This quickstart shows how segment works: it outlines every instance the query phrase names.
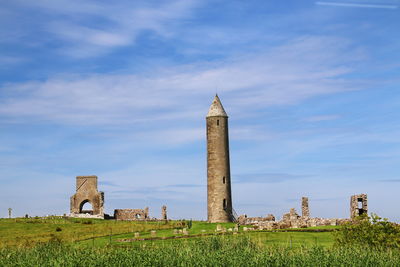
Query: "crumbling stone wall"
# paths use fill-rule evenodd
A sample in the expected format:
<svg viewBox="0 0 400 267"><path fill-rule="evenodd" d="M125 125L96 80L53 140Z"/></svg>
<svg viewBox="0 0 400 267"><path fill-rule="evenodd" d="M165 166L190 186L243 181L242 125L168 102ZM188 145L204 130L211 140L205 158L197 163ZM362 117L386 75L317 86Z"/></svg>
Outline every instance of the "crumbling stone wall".
<svg viewBox="0 0 400 267"><path fill-rule="evenodd" d="M254 229L265 230L281 229L294 228L303 228L320 226L337 225L341 225L351 220L347 219L338 219L334 218L330 219L322 218L311 218L309 215L308 198L304 197L302 199L302 216L299 215L294 208L291 208L289 213L284 214L280 221L275 221L275 217L271 214L264 218L258 217L249 218L245 215L241 215L239 218L239 223L242 225L252 225Z"/></svg>
<svg viewBox="0 0 400 267"><path fill-rule="evenodd" d="M260 222L273 221L275 221L275 217L273 214L269 214L265 217L247 217L247 215L245 214L238 217L238 223L243 225L256 224Z"/></svg>
<svg viewBox="0 0 400 267"><path fill-rule="evenodd" d="M291 208L289 213L287 213L283 215L283 219L281 220L287 221L291 221L298 220L300 217L297 213L295 209L293 208Z"/></svg>
<svg viewBox="0 0 400 267"><path fill-rule="evenodd" d="M148 209L147 207L144 209L115 209L114 212L114 218L117 220L145 220L149 219L148 213Z"/></svg>
<svg viewBox="0 0 400 267"><path fill-rule="evenodd" d="M369 213L368 212L367 195L368 194L358 194L360 195L355 195L351 196L350 205L350 215L351 219L353 219L358 216ZM360 208L359 206L360 203Z"/></svg>
<svg viewBox="0 0 400 267"><path fill-rule="evenodd" d="M79 215L86 214L104 218L104 192L99 192L97 187L98 183L98 177L93 175L91 176L76 176L76 192L70 199L70 210L71 216L75 217L79 217ZM85 203L91 203L93 210L89 211L82 210Z"/></svg>

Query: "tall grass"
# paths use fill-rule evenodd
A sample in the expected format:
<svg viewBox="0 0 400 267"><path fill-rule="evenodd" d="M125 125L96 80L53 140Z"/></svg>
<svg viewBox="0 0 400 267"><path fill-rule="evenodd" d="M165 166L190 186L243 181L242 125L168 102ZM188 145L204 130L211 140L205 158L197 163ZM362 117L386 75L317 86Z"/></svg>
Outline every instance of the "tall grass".
<svg viewBox="0 0 400 267"><path fill-rule="evenodd" d="M0 266L133 266L258 266L397 266L400 262L400 252L396 250L385 250L361 249L348 247L328 249L315 246L308 248L304 247L293 249L286 247L271 246L267 247L260 247L247 236L217 236L216 237L204 238L189 242L183 242L173 243L168 245L145 243L140 247L131 248L127 247L118 248L114 247L94 248L80 248L55 242L42 245L30 249L26 248L0 249Z"/></svg>

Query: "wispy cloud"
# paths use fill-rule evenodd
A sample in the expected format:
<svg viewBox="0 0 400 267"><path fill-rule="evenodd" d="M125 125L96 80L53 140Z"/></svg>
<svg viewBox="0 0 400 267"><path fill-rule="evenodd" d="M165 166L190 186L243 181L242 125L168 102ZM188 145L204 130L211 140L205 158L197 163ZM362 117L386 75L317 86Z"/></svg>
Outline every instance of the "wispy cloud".
<svg viewBox="0 0 400 267"><path fill-rule="evenodd" d="M184 187L184 190L171 190L172 187L147 187L139 186L134 189L129 189L131 188L119 190L108 190L108 197L111 199L136 199L134 198L150 199L154 198L167 200L182 199L187 198L190 194L190 192L187 192L188 187ZM173 187L177 189L177 187Z"/></svg>
<svg viewBox="0 0 400 267"><path fill-rule="evenodd" d="M79 58L99 56L116 48L130 45L134 45L139 35L145 31L149 31L160 36L167 37L175 33L171 29L177 20L190 16L192 10L198 3L194 0L185 1L179 0L165 1L162 3L155 3L135 1L122 1L117 3L113 3L105 1L87 1L84 3L75 0L67 1L62 0L55 3L51 1L38 1L28 2L17 0L14 4L30 11L30 13L40 14L39 18L34 22L38 28L51 34L46 38L45 42L57 42L59 48L58 52L71 57ZM42 20L41 17L48 18L47 20Z"/></svg>
<svg viewBox="0 0 400 267"><path fill-rule="evenodd" d="M345 40L327 37L307 37L293 40L269 50L250 55L241 55L228 61L216 62L212 64L200 64L183 65L167 70L158 69L145 75L115 75L111 74L99 75L53 77L44 82L34 81L3 86L2 90L8 92L10 96L1 99L0 114L5 118L12 118L19 121L36 119L71 124L112 124L145 122L150 119L154 121L168 121L178 119L191 119L205 116L209 103L210 96L215 92L215 84L219 81L225 81L219 92L224 95L224 102L230 103L228 112L232 115L245 116L251 112L244 113L243 110L252 111L270 106L294 104L315 96L359 89L364 82L347 80L341 77L352 72L351 63L357 61L357 51L350 51ZM182 129L182 135L194 136L200 133L200 129L188 130ZM25 97L13 97L13 94L21 94ZM350 67L343 68L344 63ZM352 57L347 56L352 52Z"/></svg>
<svg viewBox="0 0 400 267"><path fill-rule="evenodd" d="M97 183L101 186L107 186L118 187L120 186L115 183L110 181L105 180L101 180Z"/></svg>
<svg viewBox="0 0 400 267"><path fill-rule="evenodd" d="M193 184L174 184L166 186L167 187L175 188L173 187L182 188L193 188L200 187L204 187L207 185Z"/></svg>
<svg viewBox="0 0 400 267"><path fill-rule="evenodd" d="M383 4L377 3L376 4L370 3L365 3L345 2L331 2L319 1L315 3L318 5L332 6L345 7L351 7L366 8L370 8L389 9L397 9L398 7L398 5L387 4Z"/></svg>
<svg viewBox="0 0 400 267"><path fill-rule="evenodd" d="M341 117L338 115L319 115L317 116L312 116L304 119L304 121L311 122L315 122L326 121L335 120Z"/></svg>
<svg viewBox="0 0 400 267"><path fill-rule="evenodd" d="M0 56L0 67L4 67L11 64L15 64L20 63L25 61L27 60L19 56Z"/></svg>
<svg viewBox="0 0 400 267"><path fill-rule="evenodd" d="M389 183L400 183L400 179L382 179L384 180L380 180L380 182Z"/></svg>
<svg viewBox="0 0 400 267"><path fill-rule="evenodd" d="M236 183L275 183L284 182L292 180L296 180L309 178L312 176L308 175L298 175L283 173L250 173L248 174L242 174L234 175L233 178L233 182Z"/></svg>

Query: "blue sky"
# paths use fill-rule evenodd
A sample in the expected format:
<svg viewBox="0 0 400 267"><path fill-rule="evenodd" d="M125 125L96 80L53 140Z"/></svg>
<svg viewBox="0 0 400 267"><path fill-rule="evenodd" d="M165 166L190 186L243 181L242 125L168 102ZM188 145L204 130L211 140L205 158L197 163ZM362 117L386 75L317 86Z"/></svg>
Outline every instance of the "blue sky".
<svg viewBox="0 0 400 267"><path fill-rule="evenodd" d="M142 208L149 205L151 216L160 217L161 205L167 205L170 218L206 219L206 167L205 116L217 91L230 118L231 167L234 209L240 214L260 216L272 213L279 218L292 207L299 209L302 195L310 198L311 215L318 217L348 217L350 195L368 193L370 211L399 222L397 195L400 187L400 113L399 109L400 99L400 1L196 1L92 1L62 0L22 1L2 1L0 12L0 217L7 217L7 208L12 207L16 216L69 213L69 196L75 193L75 176L96 174L99 178L99 189L105 192L106 211L111 214L115 208Z"/></svg>

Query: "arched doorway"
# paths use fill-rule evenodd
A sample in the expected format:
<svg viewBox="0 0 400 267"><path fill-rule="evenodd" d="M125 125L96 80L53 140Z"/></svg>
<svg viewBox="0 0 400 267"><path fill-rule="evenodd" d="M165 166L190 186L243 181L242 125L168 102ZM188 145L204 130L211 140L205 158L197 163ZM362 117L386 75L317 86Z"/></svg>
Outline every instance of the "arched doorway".
<svg viewBox="0 0 400 267"><path fill-rule="evenodd" d="M84 214L89 214L93 215L93 209L92 205L89 200L86 200L82 201L82 202L79 207L80 207L79 209L79 213Z"/></svg>

